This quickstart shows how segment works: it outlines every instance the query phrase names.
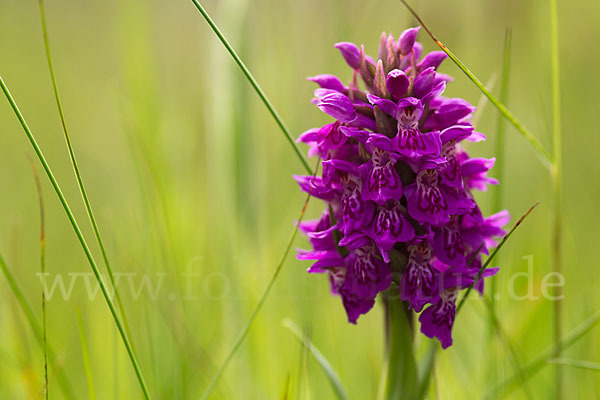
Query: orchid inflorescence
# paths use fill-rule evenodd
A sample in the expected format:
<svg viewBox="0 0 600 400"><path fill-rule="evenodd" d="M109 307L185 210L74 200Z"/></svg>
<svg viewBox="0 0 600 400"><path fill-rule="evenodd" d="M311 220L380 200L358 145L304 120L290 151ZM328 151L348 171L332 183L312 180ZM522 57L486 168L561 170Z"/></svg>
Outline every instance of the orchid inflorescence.
<svg viewBox="0 0 600 400"><path fill-rule="evenodd" d="M464 140L474 142L485 140L485 135L475 131L470 121L475 108L463 99L442 97L450 77L436 71L447 54L435 50L422 57L422 45L415 41L419 28L404 30L397 41L390 35L382 34L376 62L365 53L364 48L345 41L335 45L353 71L352 81L346 86L336 76L325 74L308 78L320 86L315 92L314 104L336 121L303 133L297 141L310 145L309 155L318 155L323 160L321 176L295 176L302 190L326 202L326 207L319 219L302 223L300 227L312 244L312 251L299 251L297 257L302 260L315 260L308 272L329 274L332 292L341 296L349 321L353 323L373 307L376 296L394 283L400 297L412 309L420 314L421 331L428 337L436 337L445 349L452 344L451 332L456 312L457 291L475 285L476 290L483 291L483 279L496 273L498 268L489 268L481 272L481 255L495 245L493 238L504 234L502 228L510 218L505 210L485 219L472 194L471 189L486 190L487 185L499 183L485 174L494 165L494 159L470 158L461 144ZM367 90L360 89L359 76Z"/></svg>

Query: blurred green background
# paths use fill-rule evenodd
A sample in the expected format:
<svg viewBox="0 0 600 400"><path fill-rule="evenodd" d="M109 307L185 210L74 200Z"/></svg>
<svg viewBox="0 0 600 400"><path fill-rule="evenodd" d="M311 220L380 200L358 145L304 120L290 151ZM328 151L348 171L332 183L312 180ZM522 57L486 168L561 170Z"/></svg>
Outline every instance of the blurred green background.
<svg viewBox="0 0 600 400"><path fill-rule="evenodd" d="M120 285L140 362L153 396L159 399L194 399L200 396L247 319L283 251L305 199L290 175L304 172L270 115L189 0L48 0L46 10L56 73L75 151L115 272L138 273L130 279L137 288L146 273L154 286L163 280L155 300L145 289L136 300L123 276ZM306 274L307 265L290 255L269 299L213 396L222 399L282 399L288 385L289 399L326 399L334 397L322 370L281 322L289 317L304 329L337 369L353 400L375 398L383 355L382 313L379 304L355 326L348 324L339 298L330 296L325 277ZM373 55L382 30L396 35L416 23L398 1L282 0L212 0L203 2L269 96L294 135L329 120L309 103L314 85L304 77L332 72L349 81L351 74L333 44L339 41L363 42ZM597 161L600 85L596 72L600 56L593 39L600 37L600 2L593 0L559 1L564 144L564 333L600 309L597 244L600 165ZM509 109L551 150L549 1L430 0L412 2L437 35L484 82L500 76L505 28L510 25L513 35ZM541 295L541 281L549 271L551 196L549 177L529 146L512 127L508 127L503 204L515 219L537 200L542 204L515 234L498 258L499 318L523 361L530 360L552 344L552 303ZM0 71L38 139L99 261L100 257L80 199L64 143L46 64L37 0L0 0ZM140 393L124 349L102 296L89 300L82 276L77 278L68 301L57 292L48 303L48 336L59 356L58 367L64 370L80 399L88 395L75 308L80 307L97 399L138 398ZM40 316L39 211L30 161L32 150L7 102L0 100L0 252ZM431 399L481 398L498 381L515 374L505 345L492 334L483 302L473 296L459 317L454 330L455 345L440 354ZM43 355L5 279L0 279L0 399L34 399L43 388ZM89 273L90 267L46 177L42 176L47 216L47 267L52 280L56 274ZM600 399L600 373L563 366L567 398ZM487 104L476 127L489 141L468 146L472 156L493 157L497 112ZM445 93L479 104L481 94L449 60L440 69L456 78ZM516 300L508 295L510 277L527 269L527 256L533 256L532 289L536 300ZM565 357L600 362L600 345L597 328L565 352ZM535 399L546 399L552 394L554 374L550 365L528 382ZM494 189L477 197L486 215L496 211L490 208ZM525 295L529 288L525 277L514 280L516 294ZM313 199L307 216L318 217L323 204ZM51 398L63 398L51 374ZM424 33L419 36L426 50L436 50ZM507 398L524 398L524 392L518 389ZM307 247L306 239L298 238L294 246ZM186 279L181 274L188 271L199 275Z"/></svg>

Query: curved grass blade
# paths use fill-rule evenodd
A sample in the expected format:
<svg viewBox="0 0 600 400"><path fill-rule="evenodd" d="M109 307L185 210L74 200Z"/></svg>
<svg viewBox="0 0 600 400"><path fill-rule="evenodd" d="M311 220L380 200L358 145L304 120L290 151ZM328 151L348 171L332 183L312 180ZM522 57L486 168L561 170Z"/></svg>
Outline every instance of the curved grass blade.
<svg viewBox="0 0 600 400"><path fill-rule="evenodd" d="M249 332L251 326L266 300L277 278L290 251L295 238L311 197L310 192L306 198L299 217L295 225L292 233L283 254L280 259L271 278L264 291L261 295L247 322L237 338L222 364L219 368L200 399L202 400L208 399L221 377L225 369L235 354ZM320 157L314 170L313 177L316 175L320 164Z"/></svg>
<svg viewBox="0 0 600 400"><path fill-rule="evenodd" d="M89 398L90 400L94 400L96 399L94 387L93 378L89 360L87 345L81 314L80 308L77 306L76 310L77 314L77 319L81 345L83 362L88 386Z"/></svg>
<svg viewBox="0 0 600 400"><path fill-rule="evenodd" d="M85 239L68 203L53 173L23 116L4 81L0 75L0 86L19 121L50 181L85 253L87 259L90 265L114 320L128 354L145 399L151 399L140 367L130 342L129 338L106 285Z"/></svg>
<svg viewBox="0 0 600 400"><path fill-rule="evenodd" d="M600 311L598 311L571 331L560 340L560 349L565 350L575 343L591 330L600 320ZM547 366L550 360L556 358L556 353L557 347L552 345L538 356L526 365L523 370L526 379L530 378L546 366ZM515 375L506 380L491 391L485 398L492 399L498 398L502 395L508 394L515 389L516 384L520 379Z"/></svg>
<svg viewBox="0 0 600 400"><path fill-rule="evenodd" d="M226 49L234 60L265 105L286 137L287 141L292 147L296 155L303 165L308 174L312 173L312 170L293 139L289 130L260 86L249 70L235 51L231 45L203 7L198 0L191 0Z"/></svg>
<svg viewBox="0 0 600 400"><path fill-rule="evenodd" d="M2 271L26 318L39 344L43 347L43 331L41 325L28 301L11 272L8 268L2 255L0 253L0 268ZM72 387L62 368L55 368L56 377L59 387L67 399L74 399L75 397ZM56 360L56 355L50 343L47 343L47 352L50 359Z"/></svg>
<svg viewBox="0 0 600 400"><path fill-rule="evenodd" d="M40 212L40 254L41 276L44 276L46 271L45 234L45 211L41 183L37 170L32 160L30 160L34 178L35 180ZM44 356L44 396L46 400L48 400L49 396L48 367L48 355L47 332L46 294L42 284L41 287L42 319L43 352Z"/></svg>
<svg viewBox="0 0 600 400"><path fill-rule="evenodd" d="M562 365L582 369L600 372L600 363L585 361L579 360L575 360L560 358L556 358L548 361L550 363Z"/></svg>
<svg viewBox="0 0 600 400"><path fill-rule="evenodd" d="M303 334L297 325L290 319L285 319L282 324L291 331L297 338L311 353L323 369L335 393L336 397L340 400L348 400L349 397L345 388L342 383L338 374L325 357L319 350L310 340L307 336Z"/></svg>
<svg viewBox="0 0 600 400"><path fill-rule="evenodd" d="M444 44L436 38L428 27L418 15L408 4L406 0L400 0L433 40L479 89L501 113L525 138L533 148L545 167L550 168L553 160L550 154L546 151L542 145L528 129L516 119L516 118L484 85Z"/></svg>
<svg viewBox="0 0 600 400"><path fill-rule="evenodd" d="M38 0L42 30L48 66L58 111L60 118L64 136L73 169L84 205L96 239L113 288L119 311L127 332L131 337L131 333L118 289L115 281L114 276L101 235L84 186L69 135L60 97L53 66L47 29L44 4L44 0Z"/></svg>
<svg viewBox="0 0 600 400"><path fill-rule="evenodd" d="M474 286L476 282L480 279L481 275L485 270L516 229L517 229L524 220L533 210L539 203L535 203L534 205L530 207L528 211L524 214L520 218L511 229L503 238L498 245L486 260L483 264L476 277L473 284L469 287L459 303L456 309L456 313L457 315L464 303L468 297Z"/></svg>

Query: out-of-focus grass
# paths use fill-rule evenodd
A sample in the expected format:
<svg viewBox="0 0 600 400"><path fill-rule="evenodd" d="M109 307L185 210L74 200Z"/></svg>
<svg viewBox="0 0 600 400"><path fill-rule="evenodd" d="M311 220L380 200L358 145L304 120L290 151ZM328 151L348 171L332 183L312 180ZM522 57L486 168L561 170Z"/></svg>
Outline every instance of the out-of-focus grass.
<svg viewBox="0 0 600 400"><path fill-rule="evenodd" d="M166 273L156 301L145 292L136 300L130 292L125 275L119 283L139 358L151 392L161 398L198 398L252 310L281 253L304 199L289 175L303 172L265 108L189 1L138 0L91 2L56 0L45 5L52 37L54 65L79 164L115 272L136 272L133 282L138 286L144 272L156 283ZM399 2L223 0L203 2L245 61L294 134L327 121L309 102L313 87L304 77L327 72L352 78L332 43L344 40L362 42L374 54L381 30L398 34L411 20ZM372 398L378 387L383 345L381 311L378 307L355 326L347 324L340 301L329 296L326 278L305 274L306 264L290 258L246 341L224 375L214 398L278 398L289 376L299 377L299 344L280 323L286 316L311 328L311 340L337 370L352 399ZM599 36L600 4L591 0L559 3L564 141L563 208L564 332L569 331L600 308L595 243L600 240L594 206L600 201L600 167L595 160L600 141L593 112L600 104L600 82L590 78L600 56L585 39ZM414 2L436 33L478 77L501 73L505 26L513 28L510 108L547 148L551 148L549 5L544 2L440 1ZM542 298L541 282L550 269L550 181L521 136L507 127L503 203L514 215L536 201L542 202L514 240L503 248L498 316L525 363L549 347L552 341L552 302ZM86 220L64 145L46 66L36 1L0 1L0 67L72 203L78 221ZM101 296L89 301L81 279L67 302L57 293L48 302L48 335L77 394L88 392L73 305L81 305L97 398L137 398L140 392ZM39 299L39 225L36 196L26 155L30 150L6 102L0 108L0 183L0 250L32 305ZM496 337L490 341L481 305L474 295L465 305L454 331L455 346L439 354L435 383L441 398L480 398L492 387L486 366L495 353L505 367L498 373L500 381L513 375L508 353ZM0 392L8 398L26 398L43 386L43 356L4 279L0 283ZM47 192L47 267L49 274L86 273L90 270L60 206ZM565 392L576 398L596 398L600 388L597 372L563 366ZM537 300L511 300L507 287L513 273L527 271L528 255L533 256L532 288ZM472 155L490 157L494 152L495 110L487 105L477 128L491 140L468 147ZM310 384L288 392L320 398L333 397L326 377L313 363L306 371ZM567 350L563 358L600 362L600 345L593 331ZM441 71L456 76L447 93L476 103L480 93L447 61ZM532 377L529 385L537 398L548 398L553 391L551 367ZM478 195L485 213L491 213L492 192ZM519 296L528 291L525 277L513 280ZM314 201L307 212L316 218L322 206ZM55 382L49 377L53 398L61 398ZM180 274L189 271L200 275L187 279ZM86 226L83 231L90 240L94 233ZM423 36L426 50L435 46Z"/></svg>

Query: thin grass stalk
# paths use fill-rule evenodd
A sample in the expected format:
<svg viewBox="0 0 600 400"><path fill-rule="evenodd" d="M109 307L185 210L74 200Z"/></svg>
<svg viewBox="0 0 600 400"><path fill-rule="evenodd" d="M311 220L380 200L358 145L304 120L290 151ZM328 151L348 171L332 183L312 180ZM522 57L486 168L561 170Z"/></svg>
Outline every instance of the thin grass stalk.
<svg viewBox="0 0 600 400"><path fill-rule="evenodd" d="M92 373L89 359L87 343L85 335L81 313L79 306L77 306L76 311L77 315L77 319L79 332L81 345L82 355L84 367L88 387L89 399L94 400L96 399Z"/></svg>
<svg viewBox="0 0 600 400"><path fill-rule="evenodd" d="M495 166L495 174L499 182L503 182L505 174L505 132L506 128L505 119L499 111L497 118L495 148L494 154L496 159ZM508 96L510 73L511 53L512 35L510 27L507 27L505 35L503 54L503 64L502 69L499 100L504 104L507 104ZM498 319L498 308L495 299L498 292L498 286L500 277L491 278L490 292L490 296L492 300L490 307L490 331L492 336L497 327L496 322ZM504 185L500 184L494 188L494 194L492 200L492 212L497 212L503 208L503 201ZM502 365L497 357L495 365L492 372L494 384L498 384L499 375Z"/></svg>
<svg viewBox="0 0 600 400"><path fill-rule="evenodd" d="M552 82L553 148L554 154L551 174L552 180L554 203L553 211L552 254L552 272L560 276L562 275L561 253L562 197L562 147L561 116L559 58L558 16L557 7L557 0L550 0L551 35L552 63ZM555 357L560 357L562 350L561 346L562 328L562 303L563 291L562 286L556 285L555 299L553 303L554 321L554 331ZM557 399L562 399L563 383L561 366L556 364L555 394Z"/></svg>
<svg viewBox="0 0 600 400"><path fill-rule="evenodd" d="M553 161L552 157L530 131L510 112L506 106L495 97L473 73L439 40L434 36L432 32L418 15L408 4L406 0L400 0L433 40L479 89L511 124L517 129L533 148L544 166L550 169Z"/></svg>
<svg viewBox="0 0 600 400"><path fill-rule="evenodd" d="M560 339L560 348L564 351L588 333L600 322L600 311L599 310ZM542 369L549 364L549 360L557 358L556 352L557 348L555 344L552 345L527 364L523 368L526 380L530 378ZM491 390L485 397L485 399L498 399L514 390L516 382L520 381L518 375L514 375Z"/></svg>
<svg viewBox="0 0 600 400"><path fill-rule="evenodd" d="M482 274L507 241L514 232L521 224L530 214L539 203L535 203L534 205L530 207L526 213L522 215L520 219L516 222L509 232L504 236L500 242L482 265L475 278L474 282L468 288L465 294L461 299L456 308L456 316L458 314L468 297L474 287L476 282L480 279Z"/></svg>
<svg viewBox="0 0 600 400"><path fill-rule="evenodd" d="M522 363L518 354L515 346L495 314L491 311L491 307L493 307L493 300L491 301L485 300L486 307L490 310L490 315L494 318L492 322L494 325L494 330L496 334L504 343L507 349L517 377L520 380L521 386L525 394L528 399L534 399L534 397L529 386ZM493 384L498 385L497 380Z"/></svg>
<svg viewBox="0 0 600 400"><path fill-rule="evenodd" d="M0 75L0 86L19 121L38 158L44 169L74 230L87 258L107 304L126 349L145 399L150 399L149 392L129 338L106 285L102 277L87 243L64 195L34 136L4 81Z"/></svg>
<svg viewBox="0 0 600 400"><path fill-rule="evenodd" d="M491 262L513 233L538 204L536 203L518 220L510 231L506 234L498 245L483 264L473 284L468 288L466 293L461 299L455 312L457 316L471 291L483 272ZM433 373L435 365L435 356L440 346L434 345L430 350L426 364L420 374L421 378L420 386L418 392L420 399L424 396L428 390L430 377ZM525 372L518 358L514 347L506 334L501 322L496 318L493 320L496 327L496 333L503 338L513 357L512 360L516 371L516 375L524 384L526 381ZM528 398L532 398L531 394L527 388L525 389ZM486 302L489 312L490 305ZM470 259L469 264L473 261ZM479 253L480 249L475 253Z"/></svg>
<svg viewBox="0 0 600 400"><path fill-rule="evenodd" d="M62 128L70 159L84 205L96 239L113 288L119 311L127 332L131 337L131 333L119 292L115 283L115 279L95 217L90 204L89 200L79 169L69 135L55 75L50 48L44 5L44 0L38 0L44 44L46 54L48 67L50 75L57 107L61 122Z"/></svg>
<svg viewBox="0 0 600 400"><path fill-rule="evenodd" d="M300 151L293 138L289 130L268 98L256 80L223 34L200 3L198 0L191 0L226 49L234 60L256 92L268 110L285 136L287 141L292 147L296 155L308 174L312 173L312 170L305 158Z"/></svg>
<svg viewBox="0 0 600 400"><path fill-rule="evenodd" d="M500 112L498 114L496 129L496 137L494 154L496 159L494 168L497 179L502 182L504 178L505 144L505 119ZM503 63L500 93L500 101L505 104L508 98L508 94L510 71L511 45L511 30L507 27L505 38L503 57ZM494 189L494 195L492 201L492 209L495 213L502 208L503 189L503 185L497 185ZM497 291L497 283L496 279L491 279L491 296L493 297ZM496 308L494 304L492 307L492 317L495 318L496 314Z"/></svg>
<svg viewBox="0 0 600 400"><path fill-rule="evenodd" d="M337 372L327 359L313 343L307 335L303 334L299 327L290 319L285 319L282 324L291 331L302 344L306 350L310 352L320 365L327 376L329 382L338 400L348 400L349 398L348 394Z"/></svg>
<svg viewBox="0 0 600 400"><path fill-rule="evenodd" d="M548 361L550 363L562 365L576 368L581 369L593 371L600 372L600 363L579 360L575 360L560 358L555 358L557 359L552 359Z"/></svg>
<svg viewBox="0 0 600 400"><path fill-rule="evenodd" d="M276 280L291 249L299 228L300 224L304 217L311 196L310 192L306 198L292 233L284 251L276 267L270 280L258 301L246 323L223 362L210 382L203 394L200 400L207 400L215 388L221 377L225 369L237 351L248 334L253 322L264 304ZM317 173L321 160L319 158L313 173L313 178Z"/></svg>
<svg viewBox="0 0 600 400"><path fill-rule="evenodd" d="M0 253L0 269L3 273L25 316L40 346L43 348L43 330L41 325L31 306L8 267ZM56 368L55 371L59 387L66 398L73 399L76 397L75 396L71 385L62 368ZM49 359L56 360L56 354L50 343L47 343L46 347Z"/></svg>
<svg viewBox="0 0 600 400"><path fill-rule="evenodd" d="M45 250L46 246L45 233L45 211L41 183L36 167L31 159L31 165L36 185L40 212L40 263L41 277L45 276L46 270L46 254ZM49 396L48 367L48 354L47 331L46 295L43 285L41 287L42 323L42 335L44 362L44 391L45 399L48 400Z"/></svg>

